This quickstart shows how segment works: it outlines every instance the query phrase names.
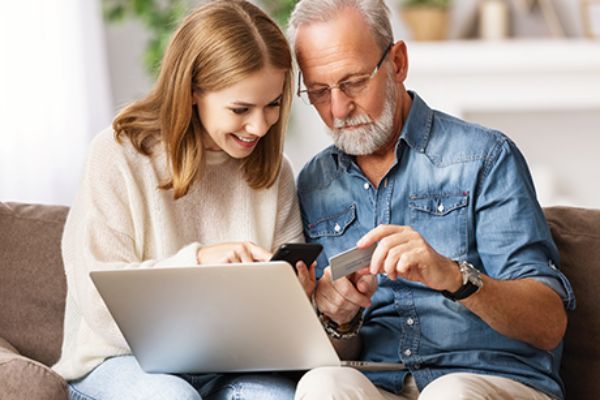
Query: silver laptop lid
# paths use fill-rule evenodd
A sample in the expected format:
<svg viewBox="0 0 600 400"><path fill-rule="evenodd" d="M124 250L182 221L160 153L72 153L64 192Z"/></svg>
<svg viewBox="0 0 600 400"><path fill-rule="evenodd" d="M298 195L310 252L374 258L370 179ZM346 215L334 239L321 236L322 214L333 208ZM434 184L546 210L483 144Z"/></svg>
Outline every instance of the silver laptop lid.
<svg viewBox="0 0 600 400"><path fill-rule="evenodd" d="M339 359L324 331L292 268L284 261L246 264L208 265L188 267L124 270L94 271L89 274L141 366L147 372L185 373L302 370L323 366L340 365Z"/></svg>

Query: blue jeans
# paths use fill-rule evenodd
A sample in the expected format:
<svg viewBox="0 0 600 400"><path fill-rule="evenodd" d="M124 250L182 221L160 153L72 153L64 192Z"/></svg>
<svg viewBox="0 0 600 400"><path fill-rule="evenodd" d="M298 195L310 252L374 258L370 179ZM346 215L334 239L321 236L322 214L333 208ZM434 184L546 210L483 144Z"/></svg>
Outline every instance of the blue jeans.
<svg viewBox="0 0 600 400"><path fill-rule="evenodd" d="M134 400L138 399L151 400L223 400L228 399L261 400L293 399L296 385L295 380L275 373L229 374L187 374L179 375L146 373L141 368L133 356L121 356L108 359L83 378L69 383L69 394L71 400L110 400L123 399Z"/></svg>

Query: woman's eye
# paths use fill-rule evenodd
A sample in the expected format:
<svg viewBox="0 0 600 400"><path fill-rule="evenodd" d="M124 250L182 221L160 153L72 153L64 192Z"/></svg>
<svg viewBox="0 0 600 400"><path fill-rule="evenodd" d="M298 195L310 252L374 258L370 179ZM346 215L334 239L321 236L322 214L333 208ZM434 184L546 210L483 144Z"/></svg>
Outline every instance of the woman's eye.
<svg viewBox="0 0 600 400"><path fill-rule="evenodd" d="M239 107L241 108L232 108L230 109L233 113L237 115L241 115L246 113L248 112L248 108L244 107Z"/></svg>
<svg viewBox="0 0 600 400"><path fill-rule="evenodd" d="M278 101L273 102L268 105L268 107L274 108L282 106L281 105L281 100L276 100Z"/></svg>

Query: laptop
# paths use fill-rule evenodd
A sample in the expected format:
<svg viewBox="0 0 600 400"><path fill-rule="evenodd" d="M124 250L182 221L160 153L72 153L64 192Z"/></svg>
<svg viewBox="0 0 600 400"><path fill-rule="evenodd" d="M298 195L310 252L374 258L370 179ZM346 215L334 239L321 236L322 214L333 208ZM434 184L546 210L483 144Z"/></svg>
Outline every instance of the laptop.
<svg viewBox="0 0 600 400"><path fill-rule="evenodd" d="M402 364L340 361L292 268L285 262L254 263L143 269L92 271L90 276L139 363L146 372L191 373L305 370L317 367L346 365L369 370L405 369Z"/></svg>

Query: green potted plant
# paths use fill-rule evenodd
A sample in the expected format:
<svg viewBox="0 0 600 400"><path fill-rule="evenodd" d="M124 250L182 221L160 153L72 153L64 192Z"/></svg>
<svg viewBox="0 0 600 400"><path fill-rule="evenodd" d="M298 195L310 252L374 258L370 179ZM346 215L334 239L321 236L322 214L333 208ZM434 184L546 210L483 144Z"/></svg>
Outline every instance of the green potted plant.
<svg viewBox="0 0 600 400"><path fill-rule="evenodd" d="M158 72L164 51L174 29L182 19L189 9L190 5L188 0L102 0L104 15L105 19L109 22L116 22L124 20L128 18L138 19L146 28L149 34L149 39L144 54L144 65L148 73L152 76L156 76Z"/></svg>
<svg viewBox="0 0 600 400"><path fill-rule="evenodd" d="M155 76L158 72L165 48L174 29L191 9L202 3L198 0L102 0L105 19L109 22L116 22L128 19L137 19L145 26L149 35L149 40L144 53L144 64L146 69L151 76ZM298 0L262 0L262 4L267 12L284 28L294 6Z"/></svg>
<svg viewBox="0 0 600 400"><path fill-rule="evenodd" d="M437 40L442 40L446 38L448 30L449 20L449 11L451 6L452 0L400 0L401 14L414 40L422 41Z"/></svg>

